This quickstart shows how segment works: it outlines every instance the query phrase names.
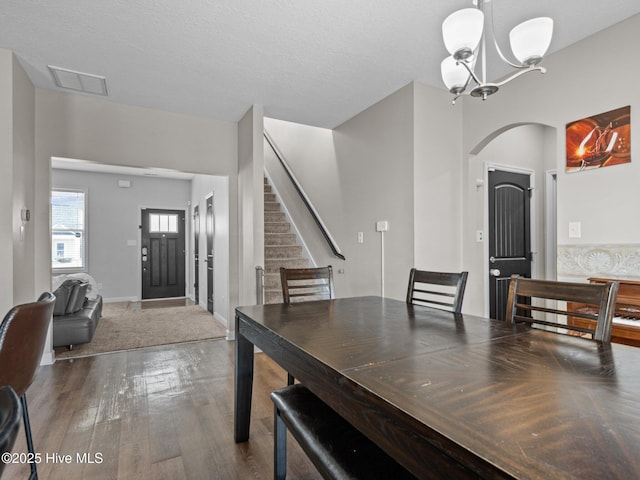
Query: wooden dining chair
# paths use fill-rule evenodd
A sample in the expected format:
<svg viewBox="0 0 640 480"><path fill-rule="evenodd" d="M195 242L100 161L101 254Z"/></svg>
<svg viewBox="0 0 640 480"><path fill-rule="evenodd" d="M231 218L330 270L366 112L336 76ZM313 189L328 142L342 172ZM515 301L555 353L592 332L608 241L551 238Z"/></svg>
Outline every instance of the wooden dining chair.
<svg viewBox="0 0 640 480"><path fill-rule="evenodd" d="M48 330L52 317L55 300L55 296L48 292L44 292L37 301L16 306L6 314L0 326L0 385L9 385L20 398L27 448L30 454L35 455L27 405L26 392L36 376L40 363ZM30 465L31 471L29 480L38 479L36 463L31 461Z"/></svg>
<svg viewBox="0 0 640 480"><path fill-rule="evenodd" d="M541 325L569 330L581 334L589 334L591 339L606 342L611 340L611 330L618 290L618 282L599 283L577 283L530 279L516 275L512 275L510 280L505 319L510 323L524 322L534 325ZM593 307L588 312L570 311L564 302L574 302L583 303ZM569 317L577 317L589 320L588 326L574 324L569 321Z"/></svg>
<svg viewBox="0 0 640 480"><path fill-rule="evenodd" d="M412 268L410 272L409 282L406 300L408 304L424 305L451 311L457 314L461 312L468 272L452 273L428 271L417 270L416 268Z"/></svg>
<svg viewBox="0 0 640 480"><path fill-rule="evenodd" d="M289 269L282 267L280 271L283 299L284 303L328 299L334 299L334 294L333 273L331 264L326 267Z"/></svg>
<svg viewBox="0 0 640 480"><path fill-rule="evenodd" d="M334 290L332 265L326 267L302 268L289 269L282 267L280 269L280 274L282 289L283 303L293 303L334 298ZM288 377L287 384L291 385L295 382L295 378L288 372Z"/></svg>

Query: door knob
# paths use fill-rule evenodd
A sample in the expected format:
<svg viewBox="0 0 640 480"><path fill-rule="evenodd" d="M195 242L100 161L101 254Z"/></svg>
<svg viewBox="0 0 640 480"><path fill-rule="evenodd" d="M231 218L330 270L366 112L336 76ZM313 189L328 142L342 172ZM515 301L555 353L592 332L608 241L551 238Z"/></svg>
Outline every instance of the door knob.
<svg viewBox="0 0 640 480"><path fill-rule="evenodd" d="M489 273L491 274L489 275L496 277L500 276L501 273L499 269L490 269Z"/></svg>

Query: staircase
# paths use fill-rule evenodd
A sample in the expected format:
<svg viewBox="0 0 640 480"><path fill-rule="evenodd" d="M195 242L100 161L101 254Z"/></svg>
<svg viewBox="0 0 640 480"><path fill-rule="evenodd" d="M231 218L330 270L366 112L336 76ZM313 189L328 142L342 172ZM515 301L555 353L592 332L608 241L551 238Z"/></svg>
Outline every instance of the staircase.
<svg viewBox="0 0 640 480"><path fill-rule="evenodd" d="M264 212L265 250L264 254L265 262L265 271L264 282L265 286L264 303L282 303L282 296L279 269L283 267L288 268L309 268L309 260L302 255L302 246L298 245L296 234L291 232L291 225L287 220L267 178L264 177Z"/></svg>

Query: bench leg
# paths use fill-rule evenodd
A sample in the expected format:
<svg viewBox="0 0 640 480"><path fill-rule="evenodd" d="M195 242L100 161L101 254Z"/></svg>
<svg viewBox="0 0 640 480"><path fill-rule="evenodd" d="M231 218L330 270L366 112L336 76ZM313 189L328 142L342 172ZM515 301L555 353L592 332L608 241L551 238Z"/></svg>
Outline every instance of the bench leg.
<svg viewBox="0 0 640 480"><path fill-rule="evenodd" d="M287 460L287 431L286 426L279 413L279 412L276 406L274 410L274 480L285 480L286 476Z"/></svg>

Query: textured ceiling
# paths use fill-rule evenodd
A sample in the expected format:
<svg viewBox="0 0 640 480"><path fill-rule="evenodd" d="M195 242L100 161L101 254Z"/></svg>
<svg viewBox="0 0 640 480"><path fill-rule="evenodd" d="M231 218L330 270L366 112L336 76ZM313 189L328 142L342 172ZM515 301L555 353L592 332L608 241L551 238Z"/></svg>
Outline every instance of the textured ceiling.
<svg viewBox="0 0 640 480"><path fill-rule="evenodd" d="M337 126L413 80L442 88L439 66L446 53L441 37L441 22L456 9L472 6L470 0L133 0L1 0L0 5L0 47L14 51L36 87L56 90L47 64L106 77L111 101L237 122L253 103L263 105L267 117L330 128ZM497 35L505 42L509 30L522 20L545 14L555 19L555 31L550 51L555 51L640 12L640 0L492 0ZM489 62L489 81L507 72L499 65Z"/></svg>

